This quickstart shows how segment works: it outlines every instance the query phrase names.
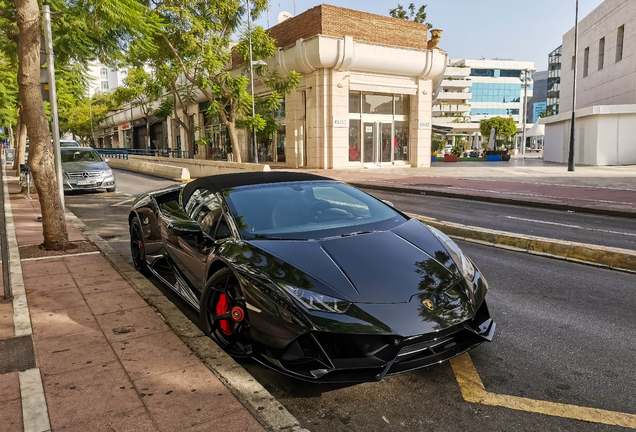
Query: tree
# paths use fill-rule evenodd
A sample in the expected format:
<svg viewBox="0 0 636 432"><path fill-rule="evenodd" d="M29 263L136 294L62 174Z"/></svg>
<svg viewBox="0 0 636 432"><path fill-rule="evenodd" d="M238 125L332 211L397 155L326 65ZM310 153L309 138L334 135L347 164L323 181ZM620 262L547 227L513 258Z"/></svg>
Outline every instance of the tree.
<svg viewBox="0 0 636 432"><path fill-rule="evenodd" d="M419 23L427 25L430 30L434 26L431 24L426 22L427 16L425 10L427 5L422 6L416 10L416 6L411 2L406 11L400 3L395 9L391 9L389 13L391 17L396 18L413 21Z"/></svg>
<svg viewBox="0 0 636 432"><path fill-rule="evenodd" d="M138 67L130 70L124 81L124 86L117 88L114 93L114 98L119 104L130 103L135 108L139 108L145 119L146 125L146 141L145 148L151 149L150 122L150 115L154 114L155 110L154 106L161 98L163 94L162 88L153 75L149 73L142 67Z"/></svg>
<svg viewBox="0 0 636 432"><path fill-rule="evenodd" d="M166 24L157 44L171 53L170 63L179 66L185 79L199 90L209 102L208 114L217 114L227 129L235 161L242 162L238 139L237 128L254 128L258 131L266 127L266 122L259 113L253 118L249 115L253 99L248 89L250 82L247 74L250 58L246 32L240 33L240 26L246 12L245 3L237 0L168 0L157 4L155 10ZM256 66L255 73L273 91L259 102L277 108L285 92L293 91L301 76L293 71L287 78L269 73L266 66ZM276 50L273 39L259 26L251 31L252 43L252 61L273 57ZM249 0L252 6L253 17L257 18L267 7L267 0ZM237 38L241 41L232 49L232 44Z"/></svg>
<svg viewBox="0 0 636 432"><path fill-rule="evenodd" d="M510 144L511 137L515 135L517 131L517 127L515 122L512 117L505 118L501 117L495 117L488 119L484 119L480 121L480 131L486 144L487 145L492 129L495 128L495 137L503 139L496 144L502 143L506 147Z"/></svg>
<svg viewBox="0 0 636 432"><path fill-rule="evenodd" d="M64 111L64 117L60 116L60 132L68 132L85 145L91 145L92 141L92 126L97 125L105 120L109 111L110 111L118 106L112 94L108 93L97 93L92 98L79 101L77 105L69 108Z"/></svg>
<svg viewBox="0 0 636 432"><path fill-rule="evenodd" d="M29 160L41 206L44 241L43 245L45 249L63 250L69 246L65 216L59 195L59 190L53 160L53 152L46 113L40 90L40 40L42 24L41 13L37 0L17 0L13 2L0 0L0 30L6 37L2 42L2 49L17 52L19 93L22 108L20 117L26 125L30 143ZM122 50L126 49L132 39L139 40L138 45L148 50L152 49L152 38L147 37L158 28L159 22L141 2L133 0L88 0L80 2L65 0L53 0L52 4L53 18L54 49L58 65L83 64L97 57L118 59L122 57Z"/></svg>

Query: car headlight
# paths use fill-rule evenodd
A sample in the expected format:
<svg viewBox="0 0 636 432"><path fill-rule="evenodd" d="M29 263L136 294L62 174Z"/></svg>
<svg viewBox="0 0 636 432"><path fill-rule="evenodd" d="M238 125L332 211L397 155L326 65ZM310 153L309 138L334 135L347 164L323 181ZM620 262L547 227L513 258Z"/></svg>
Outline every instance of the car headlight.
<svg viewBox="0 0 636 432"><path fill-rule="evenodd" d="M472 282L474 279L476 270L470 259L466 257L457 244L446 235L434 227L428 226L431 231L446 248L460 271L467 280Z"/></svg>
<svg viewBox="0 0 636 432"><path fill-rule="evenodd" d="M113 175L112 170L106 170L102 172L103 177L108 177Z"/></svg>
<svg viewBox="0 0 636 432"><path fill-rule="evenodd" d="M311 311L318 311L342 314L346 312L351 304L350 302L324 295L318 293L289 286L284 286L285 290L289 294L295 299L300 302L302 306Z"/></svg>

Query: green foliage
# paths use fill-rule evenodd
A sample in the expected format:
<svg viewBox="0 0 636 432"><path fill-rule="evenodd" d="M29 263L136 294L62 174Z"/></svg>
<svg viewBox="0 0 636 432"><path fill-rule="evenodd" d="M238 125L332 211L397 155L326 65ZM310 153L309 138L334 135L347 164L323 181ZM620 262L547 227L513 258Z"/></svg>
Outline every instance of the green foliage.
<svg viewBox="0 0 636 432"><path fill-rule="evenodd" d="M432 24L426 22L427 15L425 10L427 5L422 6L416 10L416 6L412 2L405 11L404 7L402 5L398 4L396 8L389 11L390 17L408 20L427 25L429 29L433 27Z"/></svg>
<svg viewBox="0 0 636 432"><path fill-rule="evenodd" d="M464 151L464 147L460 144L457 144L452 148L451 153L452 155L456 155L457 156L461 155Z"/></svg>
<svg viewBox="0 0 636 432"><path fill-rule="evenodd" d="M16 112L19 98L17 80L17 64L8 59L0 51L0 126L5 126L16 124Z"/></svg>
<svg viewBox="0 0 636 432"><path fill-rule="evenodd" d="M155 114L152 108L152 104L160 99L163 94L161 84L151 75L141 67L129 69L128 74L124 81L124 85L116 89L113 93L113 97L117 104L121 105L129 103L134 107L139 107L144 115ZM163 110L160 106L159 110L164 114L166 108L164 105Z"/></svg>
<svg viewBox="0 0 636 432"><path fill-rule="evenodd" d="M495 135L498 137L503 137L508 139L516 134L517 129L516 124L512 118L512 117L505 118L503 117L495 117L488 119L484 119L480 121L480 131L486 142L490 136L492 128L496 129L495 130Z"/></svg>
<svg viewBox="0 0 636 432"><path fill-rule="evenodd" d="M70 108L64 112L64 117L62 117L62 111L60 111L60 132L70 132L88 145L92 136L91 124L95 126L104 121L108 113L118 105L111 93L96 93L90 100L86 98L76 105Z"/></svg>
<svg viewBox="0 0 636 432"><path fill-rule="evenodd" d="M433 153L437 153L443 150L443 149L446 144L446 140L444 136L437 134L433 133L432 136L432 140L431 149Z"/></svg>
<svg viewBox="0 0 636 432"><path fill-rule="evenodd" d="M155 4L153 11L164 24L161 34L155 40L159 50L152 56L153 63L171 70L178 69L190 85L194 86L204 94L210 104L208 114L217 113L222 123L228 128L236 161L239 151L235 127L265 130L269 124L265 114L251 115L253 98L249 90L250 53L247 30L242 26L246 17L246 3L236 0L166 0ZM263 98L258 98L259 112L266 111L271 112L279 106L279 99L295 89L299 81L299 74L293 73L286 77L280 77L270 73L267 66L256 66L254 70L256 83L270 87L273 91ZM254 27L251 32L252 46L252 60L256 61L272 57L276 53L275 41L260 27ZM255 20L268 6L267 0L251 0L252 16ZM156 77L164 76L157 70Z"/></svg>

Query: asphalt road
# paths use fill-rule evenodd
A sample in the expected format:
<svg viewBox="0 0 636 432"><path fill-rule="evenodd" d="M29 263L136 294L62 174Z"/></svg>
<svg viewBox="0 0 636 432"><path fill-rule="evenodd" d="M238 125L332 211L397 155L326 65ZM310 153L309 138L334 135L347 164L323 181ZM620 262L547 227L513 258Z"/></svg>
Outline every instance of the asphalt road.
<svg viewBox="0 0 636 432"><path fill-rule="evenodd" d="M378 198L391 201L399 210L423 215L441 220L485 228L571 241L636 250L636 220L632 219L555 210L542 209L527 207L429 196L418 194L399 194L375 190L365 190L370 194Z"/></svg>
<svg viewBox="0 0 636 432"><path fill-rule="evenodd" d="M490 283L489 308L498 325L495 340L472 351L470 355L487 390L493 393L636 414L636 317L636 275L628 274L462 242L461 247L471 256ZM466 402L462 397L458 384L448 363L387 378L380 382L348 386L314 385L287 378L253 362L243 362L244 367L299 419L302 425L313 431L518 431L619 431L625 428ZM161 187L171 182L150 177L117 171L118 193L84 193L67 197L67 207L112 245L130 262L126 217L132 194ZM442 204L430 204L447 199L426 197L419 199L393 195L388 198L400 209L417 212L425 202L429 209L442 212ZM153 281L196 323L197 315L157 281ZM450 208L445 218L429 213L424 213L442 219L477 217L474 210L457 214ZM626 226L613 224L614 218L606 218L604 227L620 232ZM490 214L499 214L492 207L512 207L485 203ZM586 215L575 215L578 225ZM467 202L468 207L482 204ZM460 208L462 202L451 201ZM512 230L500 224L499 229Z"/></svg>

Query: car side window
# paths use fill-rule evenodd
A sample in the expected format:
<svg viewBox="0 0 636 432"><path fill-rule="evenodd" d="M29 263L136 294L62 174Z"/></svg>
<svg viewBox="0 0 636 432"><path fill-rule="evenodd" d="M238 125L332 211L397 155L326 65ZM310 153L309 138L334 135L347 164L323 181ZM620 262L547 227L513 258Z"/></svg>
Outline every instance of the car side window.
<svg viewBox="0 0 636 432"><path fill-rule="evenodd" d="M232 236L232 232L228 224L225 216L221 216L221 218L218 225L215 236L214 235L215 240L221 240L226 239Z"/></svg>
<svg viewBox="0 0 636 432"><path fill-rule="evenodd" d="M199 189L195 191L186 205L186 211L192 220L196 221L201 226L202 230L212 237L216 226L222 214L222 208L219 200L214 193L203 189Z"/></svg>

